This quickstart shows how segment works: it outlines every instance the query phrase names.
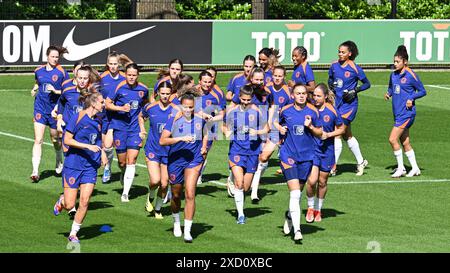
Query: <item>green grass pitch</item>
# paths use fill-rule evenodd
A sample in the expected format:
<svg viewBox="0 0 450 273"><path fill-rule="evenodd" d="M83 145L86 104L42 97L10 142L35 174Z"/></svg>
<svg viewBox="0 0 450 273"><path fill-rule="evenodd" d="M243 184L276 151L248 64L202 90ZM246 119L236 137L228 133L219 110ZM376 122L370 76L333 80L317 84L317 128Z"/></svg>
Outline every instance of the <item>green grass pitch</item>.
<svg viewBox="0 0 450 273"><path fill-rule="evenodd" d="M354 134L358 139L364 157L368 159L369 165L364 176L356 177L354 173L355 161L345 142L339 166L339 175L329 179L329 190L323 211L324 220L320 223L306 224L303 213L301 221L304 238L301 245L295 244L291 237L282 233L284 213L288 206L288 191L282 176L275 175L278 165L275 152L262 179L260 190L261 202L257 205L251 204L249 196L245 197L245 212L249 221L244 225L236 225L234 200L228 197L224 184L228 175L227 156L229 143L223 140L215 143L208 157L208 165L203 177L204 183L197 187L196 210L192 232L195 243L187 244L172 235L172 219L168 204L163 207L164 220L157 220L144 211L148 180L147 169L138 166L129 204L120 202L121 185L118 181L118 166L113 164L114 183L104 185L100 182L102 170L84 223L79 233L81 252L251 252L286 252L297 253L320 252L370 252L368 245L375 241L381 252L449 252L450 230L449 203L450 187L449 133L450 129L450 80L447 72L418 72L429 94L417 102L417 118L411 130L411 141L423 175L412 178L390 179L390 172L396 163L388 141L388 136L393 124L391 104L383 99L390 72L370 72L366 73L372 83L372 88L360 94L360 105L356 120L352 125ZM30 183L31 164L33 99L29 94L34 80L33 75L0 75L0 198L1 202L0 241L0 252L68 252L66 235L70 232L71 222L65 212L56 218L52 212L53 205L62 189L60 177L55 176L53 147L44 144L40 169L42 180L36 184ZM143 74L140 80L151 88L155 81L155 74ZM218 83L224 90L232 74L219 73ZM316 82L326 82L327 72L315 72ZM103 225L111 225L113 232L103 233L98 230ZM306 198L302 195L302 211L306 210ZM142 152L137 163L145 165ZM405 157L405 163L408 169L410 164ZM49 144L48 131L45 140Z"/></svg>

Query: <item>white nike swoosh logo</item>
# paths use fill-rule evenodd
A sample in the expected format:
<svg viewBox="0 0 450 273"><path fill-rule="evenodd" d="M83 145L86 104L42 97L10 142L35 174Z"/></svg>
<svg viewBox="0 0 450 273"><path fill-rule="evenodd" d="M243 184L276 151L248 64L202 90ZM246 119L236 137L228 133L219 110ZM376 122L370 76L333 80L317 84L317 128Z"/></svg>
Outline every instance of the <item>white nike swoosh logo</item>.
<svg viewBox="0 0 450 273"><path fill-rule="evenodd" d="M73 40L73 33L76 27L74 26L65 39L62 46L68 49L69 53L64 54L64 58L69 61L75 61L86 58L99 52L105 49L117 44L128 39L144 32L155 27L155 26L148 27L143 29L124 34L110 38L105 39L100 41L85 45L77 45Z"/></svg>

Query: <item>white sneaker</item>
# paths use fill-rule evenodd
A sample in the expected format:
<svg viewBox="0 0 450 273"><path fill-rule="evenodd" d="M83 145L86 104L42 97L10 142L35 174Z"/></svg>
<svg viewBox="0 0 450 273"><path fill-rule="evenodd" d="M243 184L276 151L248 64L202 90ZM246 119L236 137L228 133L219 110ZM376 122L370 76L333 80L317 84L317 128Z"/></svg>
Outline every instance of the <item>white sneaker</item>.
<svg viewBox="0 0 450 273"><path fill-rule="evenodd" d="M129 202L129 196L126 194L122 194L121 199L122 202Z"/></svg>
<svg viewBox="0 0 450 273"><path fill-rule="evenodd" d="M288 215L289 212L286 212L285 217L285 219L283 227L283 231L285 235L291 234L289 233L291 232L293 225L292 226L292 221L291 219Z"/></svg>
<svg viewBox="0 0 450 273"><path fill-rule="evenodd" d="M190 233L185 233L184 236L184 241L187 243L192 243L193 239Z"/></svg>
<svg viewBox="0 0 450 273"><path fill-rule="evenodd" d="M411 169L410 171L406 176L406 177L410 177L417 176L421 175L420 169Z"/></svg>
<svg viewBox="0 0 450 273"><path fill-rule="evenodd" d="M56 164L55 171L57 175L58 173L58 175L62 173L63 168L63 164L64 163L60 162Z"/></svg>
<svg viewBox="0 0 450 273"><path fill-rule="evenodd" d="M406 175L406 171L403 167L403 169L400 169L396 168L394 173L390 176L393 178L399 178Z"/></svg>
<svg viewBox="0 0 450 273"><path fill-rule="evenodd" d="M229 176L227 179L227 189L229 197L230 197L234 198L235 188L233 181L232 182Z"/></svg>
<svg viewBox="0 0 450 273"><path fill-rule="evenodd" d="M365 158L362 163L357 165L357 169L356 176L362 176L364 174L364 170L367 165L368 165L368 162Z"/></svg>
<svg viewBox="0 0 450 273"><path fill-rule="evenodd" d="M182 236L182 232L181 227L179 221L178 223L174 223L173 232L174 236L176 237L180 237Z"/></svg>
<svg viewBox="0 0 450 273"><path fill-rule="evenodd" d="M302 234L300 230L299 230L295 232L294 239L296 241L302 240L303 238Z"/></svg>

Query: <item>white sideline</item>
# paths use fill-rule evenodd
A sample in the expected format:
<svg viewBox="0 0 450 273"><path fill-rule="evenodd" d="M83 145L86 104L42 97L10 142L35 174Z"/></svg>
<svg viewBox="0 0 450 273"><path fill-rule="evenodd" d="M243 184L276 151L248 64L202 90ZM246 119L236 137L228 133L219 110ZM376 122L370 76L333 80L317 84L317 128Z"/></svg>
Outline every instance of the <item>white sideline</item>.
<svg viewBox="0 0 450 273"><path fill-rule="evenodd" d="M338 185L357 184L393 184L416 183L421 183L428 182L435 183L450 182L450 179L440 179L408 180L399 179L395 180L385 180L363 181L341 181L337 182L329 181L328 184ZM34 139L29 138L16 135L0 131L0 135L2 135L14 138L31 142L34 142ZM205 182L222 186L226 186L226 183L221 182L213 180L212 181ZM142 164L137 163L136 165L140 167L147 168L147 166ZM53 146L52 144L47 142L43 142L43 144L49 146ZM273 185L286 185L286 183L277 183ZM113 161L118 161L115 157Z"/></svg>
<svg viewBox="0 0 450 273"><path fill-rule="evenodd" d="M34 142L34 139L29 138L16 135L0 131L0 135L2 135L10 137L27 141L32 142ZM147 168L147 166L142 164L136 163L136 166L143 167L143 168ZM53 146L53 144L47 142L43 142L43 144L49 146ZM115 158L112 159L115 161L117 161L117 159ZM30 155L31 157L31 154Z"/></svg>

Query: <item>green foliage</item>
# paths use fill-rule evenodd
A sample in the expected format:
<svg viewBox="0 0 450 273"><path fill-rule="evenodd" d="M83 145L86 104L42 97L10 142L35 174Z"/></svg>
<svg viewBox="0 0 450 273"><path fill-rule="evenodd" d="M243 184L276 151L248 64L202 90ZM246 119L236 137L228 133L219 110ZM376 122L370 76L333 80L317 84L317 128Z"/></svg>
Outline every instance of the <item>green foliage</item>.
<svg viewBox="0 0 450 273"><path fill-rule="evenodd" d="M0 19L13 19L18 20L23 19L27 20L38 19L116 19L129 18L130 12L130 4L129 0L106 0L102 1L88 0L82 0L80 5L68 4L66 0L27 1L22 1L4 0L0 2Z"/></svg>
<svg viewBox="0 0 450 273"><path fill-rule="evenodd" d="M367 0L296 0L292 1L286 0L270 0L269 19L387 19L391 18L391 0L379 0L380 5L370 5ZM406 19L446 19L450 18L450 4L448 0L399 0L397 6L397 18Z"/></svg>
<svg viewBox="0 0 450 273"><path fill-rule="evenodd" d="M245 1L221 0L190 0L192 1L185 0L181 0L176 2L176 10L181 19L245 19L247 20L252 18L251 11L251 5Z"/></svg>

